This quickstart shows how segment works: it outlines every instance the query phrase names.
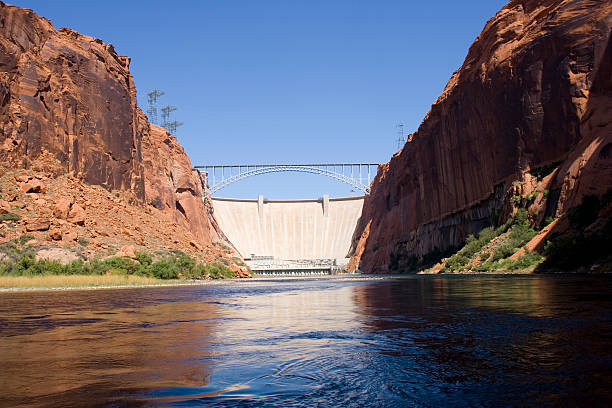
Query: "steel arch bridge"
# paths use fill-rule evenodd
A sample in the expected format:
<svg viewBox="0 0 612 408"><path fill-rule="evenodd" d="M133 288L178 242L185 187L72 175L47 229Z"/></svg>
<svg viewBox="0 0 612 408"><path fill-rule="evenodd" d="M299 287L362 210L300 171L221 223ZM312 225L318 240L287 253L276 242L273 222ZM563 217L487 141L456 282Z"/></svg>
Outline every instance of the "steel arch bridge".
<svg viewBox="0 0 612 408"><path fill-rule="evenodd" d="M317 164L248 164L226 165L206 165L194 166L204 178L205 184L209 186L209 190L208 194L212 195L228 185L250 177L271 173L284 172L296 172L322 175L348 184L365 194L369 194L370 190L369 186L378 169L379 163L321 163Z"/></svg>

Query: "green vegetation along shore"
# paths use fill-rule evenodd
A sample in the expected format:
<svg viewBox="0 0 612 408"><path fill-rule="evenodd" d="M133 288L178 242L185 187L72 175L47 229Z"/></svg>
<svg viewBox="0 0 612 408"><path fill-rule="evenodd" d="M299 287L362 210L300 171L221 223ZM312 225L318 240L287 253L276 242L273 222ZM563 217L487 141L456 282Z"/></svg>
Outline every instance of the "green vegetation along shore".
<svg viewBox="0 0 612 408"><path fill-rule="evenodd" d="M490 227L482 229L478 236L468 235L464 246L451 256L445 259L438 268L434 267L424 272L453 273L463 273L467 272L486 273L577 272L612 271L612 253L609 246L612 241L612 220L608 217L602 217L601 213L610 208L611 198L609 194L602 197L586 196L581 204L569 210L565 217L569 227L565 232L551 235L540 251L530 250L527 245L542 229L555 220L547 218L542 225L534 226L526 209L520 207L513 217L497 228Z"/></svg>
<svg viewBox="0 0 612 408"><path fill-rule="evenodd" d="M136 252L135 260L128 257L109 257L104 259L76 260L66 264L36 258L34 249L24 244L26 238L13 240L0 246L0 288L29 287L80 287L146 285L195 280L233 278L234 274L227 266L219 262L202 263L188 255L179 251L171 251L164 255Z"/></svg>

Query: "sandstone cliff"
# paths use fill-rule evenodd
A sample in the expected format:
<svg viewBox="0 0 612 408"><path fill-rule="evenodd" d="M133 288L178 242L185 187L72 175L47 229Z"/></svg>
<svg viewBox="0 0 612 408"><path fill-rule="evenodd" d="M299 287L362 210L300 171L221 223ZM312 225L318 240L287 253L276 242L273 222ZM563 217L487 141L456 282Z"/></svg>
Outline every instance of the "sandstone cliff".
<svg viewBox="0 0 612 408"><path fill-rule="evenodd" d="M56 30L49 21L36 15L33 11L0 3L0 166L11 170L26 169L30 174L48 178L70 176L72 180L108 190L128 193L130 204L144 209L150 204L164 213L163 219L178 225L190 234L196 245L203 248L216 241L226 242L216 225L210 204L202 202L202 184L184 151L174 137L161 128L151 125L137 106L135 85L129 70L130 59L117 54L112 45L66 28Z"/></svg>
<svg viewBox="0 0 612 408"><path fill-rule="evenodd" d="M612 189L612 102L610 89L612 58L610 39L612 24L612 6L608 1L551 0L513 0L492 18L470 48L462 67L456 71L416 132L410 136L408 143L377 174L353 240L351 267L368 272L385 272L391 270L414 270L459 247L466 237L509 216L513 209L512 196L546 191L529 207L534 217L557 216L578 203L585 194L604 194Z"/></svg>
<svg viewBox="0 0 612 408"><path fill-rule="evenodd" d="M142 161L144 173L144 187L146 203L158 209L172 214L174 221L192 232L203 243L218 242L224 242L229 244L221 231L213 214L211 200L202 201L203 191L206 187L197 170L193 169L189 159L176 139L166 129L150 124L143 118L144 114L139 112L140 123L145 123L146 128L142 130Z"/></svg>

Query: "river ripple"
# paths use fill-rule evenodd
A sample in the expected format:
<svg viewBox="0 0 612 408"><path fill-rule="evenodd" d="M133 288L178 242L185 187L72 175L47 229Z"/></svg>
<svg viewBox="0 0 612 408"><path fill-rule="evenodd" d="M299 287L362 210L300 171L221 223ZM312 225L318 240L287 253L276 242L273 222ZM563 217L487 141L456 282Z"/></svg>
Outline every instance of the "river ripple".
<svg viewBox="0 0 612 408"><path fill-rule="evenodd" d="M87 291L0 293L0 405L41 407L72 406L346 406L350 407L531 406L608 406L612 405L612 278L573 276L457 277L453 276L374 280L342 279L255 281L215 285Z"/></svg>

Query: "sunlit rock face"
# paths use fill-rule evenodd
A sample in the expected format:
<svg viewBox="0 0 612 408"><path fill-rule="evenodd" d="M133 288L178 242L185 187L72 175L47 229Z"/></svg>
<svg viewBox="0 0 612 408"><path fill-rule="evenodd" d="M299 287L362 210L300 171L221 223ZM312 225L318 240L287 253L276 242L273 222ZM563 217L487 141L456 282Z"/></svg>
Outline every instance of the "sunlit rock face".
<svg viewBox="0 0 612 408"><path fill-rule="evenodd" d="M384 272L418 266L419 262L438 259L446 252L461 245L467 237L510 213L509 195L515 181L523 181L529 173L549 165L554 171L546 186L551 194L542 205L542 213L557 215L578 203L585 194L603 194L612 188L612 132L610 126L612 114L610 30L612 26L612 6L609 2L572 0L562 1L531 0L510 2L490 20L470 48L462 67L455 72L419 127L402 150L394 155L390 162L379 169L353 239L351 266L367 272Z"/></svg>
<svg viewBox="0 0 612 408"><path fill-rule="evenodd" d="M32 168L57 174L69 173L86 184L102 186L108 190L124 190L132 192L136 201L153 205L170 214L176 223L190 230L202 245L223 239L214 219L211 204L202 202L202 185L187 156L177 140L163 129L149 124L147 117L137 108L136 91L129 69L130 59L117 54L112 45L66 28L56 30L50 21L36 15L33 11L0 3L0 160L3 166L14 168Z"/></svg>
<svg viewBox="0 0 612 408"><path fill-rule="evenodd" d="M108 189L132 189L140 199L144 197L140 152L140 138L136 131L136 92L129 68L129 58L118 55L112 46L92 37L81 35L65 27L57 31L49 21L39 17L31 11L2 4L0 8L0 72L0 118L2 125L0 132L0 159L17 167L28 167L47 151L61 161L65 169L90 184L102 185Z"/></svg>
<svg viewBox="0 0 612 408"><path fill-rule="evenodd" d="M171 213L176 223L188 229L203 242L225 241L225 237L218 225L213 214L213 209L209 199L203 200L203 190L205 186L197 170L193 169L190 160L177 140L164 128L144 122L146 126L143 130L142 151L145 188L145 198L147 203L161 210Z"/></svg>

